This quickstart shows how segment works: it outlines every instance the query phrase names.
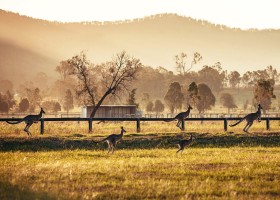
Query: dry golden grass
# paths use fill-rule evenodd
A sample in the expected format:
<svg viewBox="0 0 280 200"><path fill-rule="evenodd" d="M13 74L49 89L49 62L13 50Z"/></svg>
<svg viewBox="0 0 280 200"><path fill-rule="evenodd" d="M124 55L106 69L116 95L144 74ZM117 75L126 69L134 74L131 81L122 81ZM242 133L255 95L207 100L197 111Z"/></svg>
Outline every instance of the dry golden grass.
<svg viewBox="0 0 280 200"><path fill-rule="evenodd" d="M45 122L45 134L48 135L75 134L88 134L88 122ZM105 134L118 133L120 129L120 126L124 126L128 133L136 133L136 122L109 122L97 124L96 122L93 122L93 134L98 134L102 135ZM224 127L223 122L210 122L207 121L202 123L200 122L186 122L185 128L185 132L211 133L212 134L224 133ZM140 122L141 129L141 133L166 133L171 132L175 133L179 133L182 131L176 126L176 122ZM11 125L1 121L0 128L0 135L6 136L11 135L28 135L23 131L25 124L23 123L15 125ZM253 133L256 132L276 132L280 130L280 122L276 121L270 121L270 131L266 131L266 121L259 122L261 123L255 122L253 126L248 130ZM245 125L245 122L244 122L234 127L228 127L228 132L243 133L242 129ZM33 135L40 135L40 123L31 126L30 130ZM229 121L228 124L234 123L233 121Z"/></svg>

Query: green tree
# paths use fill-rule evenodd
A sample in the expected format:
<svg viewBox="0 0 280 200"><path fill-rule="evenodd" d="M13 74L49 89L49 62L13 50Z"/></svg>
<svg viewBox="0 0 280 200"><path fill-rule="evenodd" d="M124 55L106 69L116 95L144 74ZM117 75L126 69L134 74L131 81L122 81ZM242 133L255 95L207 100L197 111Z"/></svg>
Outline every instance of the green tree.
<svg viewBox="0 0 280 200"><path fill-rule="evenodd" d="M5 101L0 101L0 112L4 113L8 113L9 111L9 106L7 102Z"/></svg>
<svg viewBox="0 0 280 200"><path fill-rule="evenodd" d="M260 104L261 104L262 107L264 111L265 114L266 112L266 110L270 109L271 104L272 102L272 98L276 98L273 91L274 91L274 81L261 79L262 80L258 80L254 87L254 99L255 105Z"/></svg>
<svg viewBox="0 0 280 200"><path fill-rule="evenodd" d="M146 108L147 105L150 101L150 97L149 93L142 93L141 102L141 106L142 108Z"/></svg>
<svg viewBox="0 0 280 200"><path fill-rule="evenodd" d="M232 71L232 73L231 71L228 77L230 87L235 88L237 87L235 86L238 86L241 80L240 73L236 71Z"/></svg>
<svg viewBox="0 0 280 200"><path fill-rule="evenodd" d="M29 102L27 98L24 98L20 101L19 106L19 111L22 112L26 112L28 110L29 106Z"/></svg>
<svg viewBox="0 0 280 200"><path fill-rule="evenodd" d="M195 107L200 99L198 91L198 87L196 83L194 82L193 82L189 85L188 90L188 96L189 100L188 104L191 105L193 105Z"/></svg>
<svg viewBox="0 0 280 200"><path fill-rule="evenodd" d="M42 106L46 112L51 112L58 113L56 112L61 111L61 104L60 106L59 102L53 101L46 101L42 103Z"/></svg>
<svg viewBox="0 0 280 200"><path fill-rule="evenodd" d="M130 91L132 92L129 92L129 95L127 100L127 104L130 105L136 105L137 109L139 106L138 102L137 104L136 102L136 98L135 97L137 88L136 90L135 88Z"/></svg>
<svg viewBox="0 0 280 200"><path fill-rule="evenodd" d="M196 106L199 113L204 113L205 110L207 110L211 109L212 106L215 106L215 103L216 99L211 90L206 84L202 83L198 85L198 95L200 98Z"/></svg>
<svg viewBox="0 0 280 200"><path fill-rule="evenodd" d="M0 102L4 102L2 103L3 111L4 112L9 112L9 110L11 110L16 104L16 102L14 98L14 95L11 94L10 91L7 91L6 94L2 95L0 92ZM6 111L6 103L8 106L8 111Z"/></svg>
<svg viewBox="0 0 280 200"><path fill-rule="evenodd" d="M53 109L53 110L56 114L58 111L61 111L61 106L59 102L54 102Z"/></svg>
<svg viewBox="0 0 280 200"><path fill-rule="evenodd" d="M154 106L153 110L158 114L159 113L164 111L164 105L160 100L156 100Z"/></svg>
<svg viewBox="0 0 280 200"><path fill-rule="evenodd" d="M180 109L181 109L184 98L184 96L182 92L181 91L181 86L178 82L174 82L170 84L169 89L166 94L164 98L164 100L171 113L174 113L175 110Z"/></svg>
<svg viewBox="0 0 280 200"><path fill-rule="evenodd" d="M210 86L211 86L212 90L218 92L222 90L225 80L226 76L226 72L222 70L221 64L218 62L219 63L215 63L215 65L211 66L204 65L202 70L198 71L200 81Z"/></svg>
<svg viewBox="0 0 280 200"><path fill-rule="evenodd" d="M228 93L222 93L220 97L221 102L224 107L228 108L228 113L230 113L230 109L234 108L238 108L237 107L235 103L234 99L232 95Z"/></svg>
<svg viewBox="0 0 280 200"><path fill-rule="evenodd" d="M148 103L146 107L146 111L148 112L152 112L153 110L154 105L152 101L148 102Z"/></svg>
<svg viewBox="0 0 280 200"><path fill-rule="evenodd" d="M42 99L40 92L40 89L38 88L33 89L25 88L27 97L29 101L30 104L29 109L30 112L34 112L36 108L36 106L40 106Z"/></svg>
<svg viewBox="0 0 280 200"><path fill-rule="evenodd" d="M68 115L69 110L72 110L74 107L74 99L72 93L70 89L67 89L66 92L64 99L63 105L63 109L66 110L66 111Z"/></svg>

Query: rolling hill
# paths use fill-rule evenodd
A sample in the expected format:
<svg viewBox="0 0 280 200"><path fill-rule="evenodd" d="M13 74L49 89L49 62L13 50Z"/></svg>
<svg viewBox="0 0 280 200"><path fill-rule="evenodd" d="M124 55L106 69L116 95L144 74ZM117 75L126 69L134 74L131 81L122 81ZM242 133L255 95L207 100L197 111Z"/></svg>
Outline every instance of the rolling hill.
<svg viewBox="0 0 280 200"><path fill-rule="evenodd" d="M223 68L229 71L237 70L243 73L249 70L253 70L262 69L271 64L275 68L280 67L280 30L248 30L232 29L222 26L211 24L205 21L200 21L172 14L157 15L131 21L111 22L102 23L98 22L68 23L51 22L42 20L35 19L17 14L0 10L0 79L8 79L16 82L20 80L27 80L35 74L41 71L47 73L51 78L57 76L54 70L61 60L67 59L83 50L86 50L89 58L92 62L96 63L110 60L113 55L125 49L131 55L140 59L144 65L148 65L154 67L162 66L170 70L174 70L174 56L181 52L185 52L190 55L196 51L200 52L203 57L203 61L193 69L198 71L204 65L211 65L218 61L222 63Z"/></svg>

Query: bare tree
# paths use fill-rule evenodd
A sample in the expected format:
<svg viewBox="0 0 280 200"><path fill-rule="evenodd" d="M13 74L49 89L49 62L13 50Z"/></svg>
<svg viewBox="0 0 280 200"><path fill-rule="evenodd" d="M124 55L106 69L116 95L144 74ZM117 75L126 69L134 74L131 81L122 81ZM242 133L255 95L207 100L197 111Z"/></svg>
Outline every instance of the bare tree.
<svg viewBox="0 0 280 200"><path fill-rule="evenodd" d="M179 74L182 75L184 74L186 70L185 71L186 64L187 54L182 52L181 54L175 56L176 69Z"/></svg>
<svg viewBox="0 0 280 200"><path fill-rule="evenodd" d="M117 95L121 92L129 89L129 85L132 81L136 79L136 74L140 69L142 65L139 59L136 59L130 56L124 51L113 57L112 61L104 63L95 67L88 61L84 52L81 52L80 55L77 55L68 60L68 64L73 68L72 74L76 76L79 81L79 88L77 88L77 93L81 95L86 95L89 101L93 107L93 110L90 117L94 117L96 112L102 103L108 95ZM101 85L98 89L97 85Z"/></svg>
<svg viewBox="0 0 280 200"><path fill-rule="evenodd" d="M186 64L187 57L188 57L186 53L183 52L181 53L180 54L175 56L175 61L177 73L178 71L180 75L183 75L191 70L194 64L196 64L203 59L202 58L202 57L200 53L196 52L193 55L193 57L189 68L187 69L186 70L187 62Z"/></svg>

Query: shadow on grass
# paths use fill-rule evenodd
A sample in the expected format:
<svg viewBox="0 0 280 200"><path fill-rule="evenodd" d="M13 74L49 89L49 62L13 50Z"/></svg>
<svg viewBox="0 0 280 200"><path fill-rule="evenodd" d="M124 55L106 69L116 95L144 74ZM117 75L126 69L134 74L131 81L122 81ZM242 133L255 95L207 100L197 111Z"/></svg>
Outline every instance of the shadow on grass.
<svg viewBox="0 0 280 200"><path fill-rule="evenodd" d="M49 200L56 199L48 194L47 192L35 192L28 189L23 189L16 185L13 185L8 182L6 182L0 181L0 199L4 200L13 199L38 199L45 200L43 199Z"/></svg>
<svg viewBox="0 0 280 200"><path fill-rule="evenodd" d="M42 137L26 138L10 137L6 138L1 136L0 141L0 151L4 152L7 151L38 151L61 150L72 150L76 149L95 150L107 150L107 142L97 143L92 142L102 139L99 137L86 137L82 138L60 137ZM219 147L223 148L230 147L252 147L256 146L271 147L280 147L280 134L262 135L256 135L232 134L212 135L205 133L193 133L195 140L192 145L192 148L213 147ZM125 137L122 141L117 144L117 149L142 149L165 148L174 148L175 144L170 144L169 141L173 143L177 141L181 138L189 138L189 133L183 137L183 135L173 135L175 134L163 135L132 135Z"/></svg>

